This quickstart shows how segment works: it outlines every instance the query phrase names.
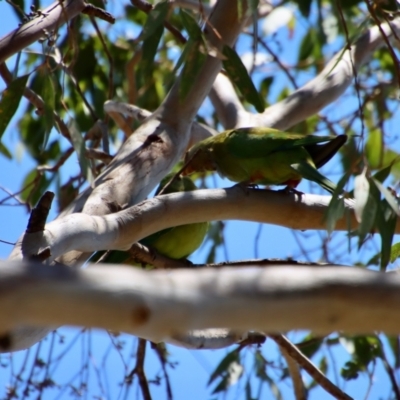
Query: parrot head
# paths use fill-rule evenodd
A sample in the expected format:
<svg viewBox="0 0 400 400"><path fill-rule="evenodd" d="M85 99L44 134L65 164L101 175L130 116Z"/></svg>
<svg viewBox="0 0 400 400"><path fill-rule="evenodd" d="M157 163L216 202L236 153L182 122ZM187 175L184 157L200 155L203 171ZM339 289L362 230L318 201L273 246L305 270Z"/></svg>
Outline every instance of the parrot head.
<svg viewBox="0 0 400 400"><path fill-rule="evenodd" d="M172 182L166 189L163 193L166 194L196 190L197 188L193 181L188 177L177 176ZM171 178L175 176L175 173L170 173L165 178L161 180L160 184L155 193L155 196L157 196L159 192L163 189L166 184L170 182Z"/></svg>
<svg viewBox="0 0 400 400"><path fill-rule="evenodd" d="M213 160L212 147L212 141L209 146L206 139L191 147L188 151L185 156L184 163L186 166L184 170L182 171L182 175L189 175L195 172L210 171L216 170L216 166Z"/></svg>

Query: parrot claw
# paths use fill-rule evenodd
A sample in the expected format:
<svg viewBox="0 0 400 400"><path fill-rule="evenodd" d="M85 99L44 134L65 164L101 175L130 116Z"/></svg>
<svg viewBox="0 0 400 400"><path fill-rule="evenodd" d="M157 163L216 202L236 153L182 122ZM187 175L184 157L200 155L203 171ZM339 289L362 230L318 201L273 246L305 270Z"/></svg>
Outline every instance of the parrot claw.
<svg viewBox="0 0 400 400"><path fill-rule="evenodd" d="M304 193L289 185L287 185L284 189L278 190L281 192L283 192L287 194L296 194L301 197Z"/></svg>
<svg viewBox="0 0 400 400"><path fill-rule="evenodd" d="M238 187L245 191L246 195L247 194L249 193L249 189L259 189L259 186L257 184L246 182L241 182L234 185L234 187Z"/></svg>

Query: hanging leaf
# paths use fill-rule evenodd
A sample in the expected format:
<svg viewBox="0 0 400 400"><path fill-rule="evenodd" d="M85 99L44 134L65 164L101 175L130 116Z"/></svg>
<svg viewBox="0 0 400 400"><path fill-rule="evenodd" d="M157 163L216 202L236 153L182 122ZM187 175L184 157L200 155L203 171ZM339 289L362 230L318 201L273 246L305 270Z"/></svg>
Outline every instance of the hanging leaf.
<svg viewBox="0 0 400 400"><path fill-rule="evenodd" d="M214 371L211 375L209 379L208 384L209 385L217 378L227 372L227 371L229 367L232 363L238 363L239 361L239 352L235 349L226 355L220 362Z"/></svg>
<svg viewBox="0 0 400 400"><path fill-rule="evenodd" d="M22 184L23 190L20 195L21 200L26 202L32 206L36 205L38 201L46 189L48 188L55 176L54 173L50 179L47 179L45 173L38 172L36 168L34 168L27 174Z"/></svg>
<svg viewBox="0 0 400 400"><path fill-rule="evenodd" d="M3 91L1 100L0 101L0 140L8 125L18 108L21 98L23 95L26 85L28 79L30 74L27 74L16 79L12 81L4 91Z"/></svg>
<svg viewBox="0 0 400 400"><path fill-rule="evenodd" d="M372 195L368 195L366 204L362 211L360 224L357 230L359 238L359 249L360 249L367 235L369 235L373 230L375 223L377 212L379 202L379 198L377 199Z"/></svg>
<svg viewBox="0 0 400 400"><path fill-rule="evenodd" d="M391 194L389 190L382 185L378 180L374 179L372 179L375 184L380 191L384 196L386 200L391 207L394 212L399 216L400 216L400 212L398 203L395 197Z"/></svg>
<svg viewBox="0 0 400 400"><path fill-rule="evenodd" d="M391 247L391 249L390 262L392 263L397 260L400 256L400 242L399 242L395 244Z"/></svg>
<svg viewBox="0 0 400 400"><path fill-rule="evenodd" d="M258 92L254 85L252 80L249 75L242 61L238 55L235 50L226 45L223 48L223 55L227 58L223 61L223 65L232 83L234 83L245 99L247 101L255 107L258 112L263 112L265 108L265 104L263 99Z"/></svg>
<svg viewBox="0 0 400 400"><path fill-rule="evenodd" d="M329 204L325 214L324 219L326 221L328 233L332 233L336 225L336 222L344 216L345 210L345 200L342 193L343 193L344 187L347 182L349 178L349 174L345 174L339 181L333 194L332 193L332 198Z"/></svg>
<svg viewBox="0 0 400 400"><path fill-rule="evenodd" d="M7 158L11 160L12 159L12 155L8 149L4 144L0 142L0 153L6 157Z"/></svg>
<svg viewBox="0 0 400 400"><path fill-rule="evenodd" d="M51 74L49 72L46 67L46 69L42 71L43 76L42 85L43 83L42 89L40 93L43 99L44 103L44 113L42 117L44 120L45 131L42 149L46 148L50 133L54 125L54 119L55 97L55 90Z"/></svg>
<svg viewBox="0 0 400 400"><path fill-rule="evenodd" d="M205 61L206 57L203 51L201 51L202 41L197 40L195 42L190 38L187 45L190 46L190 50L188 51L186 60L181 74L181 78L179 95L181 100L185 99L188 93L197 77L197 76Z"/></svg>
<svg viewBox="0 0 400 400"><path fill-rule="evenodd" d="M377 209L376 220L376 225L378 229L381 236L381 253L380 270L385 271L388 264L390 260L392 243L395 231L396 224L397 220L397 216L393 211L391 206L388 204L386 200L383 200Z"/></svg>
<svg viewBox="0 0 400 400"><path fill-rule="evenodd" d="M154 31L152 35L148 37L143 41L142 50L142 63L140 67L143 77L145 81L151 80L153 76L154 65L154 61L157 51L164 29L163 25L159 25Z"/></svg>
<svg viewBox="0 0 400 400"><path fill-rule="evenodd" d="M180 9L179 13L182 23L190 38L194 40L198 40L202 38L202 31L195 19L186 11L182 9Z"/></svg>
<svg viewBox="0 0 400 400"><path fill-rule="evenodd" d="M301 13L304 17L308 18L309 14L310 14L311 6L313 0L297 0L296 2L298 5L299 9Z"/></svg>
<svg viewBox="0 0 400 400"><path fill-rule="evenodd" d="M373 179L377 180L382 183L387 179L391 172L392 164L391 164L386 167L378 171L373 175Z"/></svg>
<svg viewBox="0 0 400 400"><path fill-rule="evenodd" d="M157 3L148 15L147 19L139 39L143 41L150 38L159 28L163 26L166 17L168 12L169 7L168 2L164 1L163 2Z"/></svg>
<svg viewBox="0 0 400 400"><path fill-rule="evenodd" d="M252 15L253 13L253 15L257 13L258 6L259 4L259 0L249 0L249 9L251 13Z"/></svg>
<svg viewBox="0 0 400 400"><path fill-rule="evenodd" d="M78 160L83 176L90 181L89 176L89 164L85 154L85 144L81 134L78 130L73 121L70 121L68 125L71 136L72 143L77 154Z"/></svg>

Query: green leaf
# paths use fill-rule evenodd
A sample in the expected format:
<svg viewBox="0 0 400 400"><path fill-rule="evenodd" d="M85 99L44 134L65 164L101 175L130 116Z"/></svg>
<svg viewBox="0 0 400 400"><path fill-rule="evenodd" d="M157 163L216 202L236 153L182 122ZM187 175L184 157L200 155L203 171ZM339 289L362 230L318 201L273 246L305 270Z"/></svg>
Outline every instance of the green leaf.
<svg viewBox="0 0 400 400"><path fill-rule="evenodd" d="M341 371L341 376L346 380L352 380L357 378L359 373L359 368L358 364L353 361L347 361Z"/></svg>
<svg viewBox="0 0 400 400"><path fill-rule="evenodd" d="M195 19L186 11L182 9L180 9L179 14L181 18L182 23L190 38L195 41L201 39L202 37L202 31Z"/></svg>
<svg viewBox="0 0 400 400"><path fill-rule="evenodd" d="M314 167L305 162L298 162L300 163L291 164L290 166L299 173L302 177L311 181L315 182L328 191L332 193L336 191L336 186L334 183L324 176Z"/></svg>
<svg viewBox="0 0 400 400"><path fill-rule="evenodd" d="M376 222L377 227L381 236L381 255L380 270L385 271L388 264L390 260L392 243L395 231L396 224L397 220L397 216L387 202L384 199L379 205L377 209Z"/></svg>
<svg viewBox="0 0 400 400"><path fill-rule="evenodd" d="M5 145L1 142L0 143L0 153L4 155L7 158L11 160L13 158L12 155Z"/></svg>
<svg viewBox="0 0 400 400"><path fill-rule="evenodd" d="M392 164L391 164L386 167L376 172L373 176L374 179L377 180L382 183L385 181L390 174L391 172Z"/></svg>
<svg viewBox="0 0 400 400"><path fill-rule="evenodd" d="M344 215L345 211L345 200L342 194L344 189L345 185L349 179L349 174L345 174L339 181L336 187L336 190L332 193L332 198L329 204L324 218L326 221L328 233L331 233L334 229L336 225L337 220L341 219Z"/></svg>
<svg viewBox="0 0 400 400"><path fill-rule="evenodd" d="M54 119L55 97L55 90L53 82L52 77L47 69L44 71L42 71L43 75L43 84L42 88L41 93L44 103L44 113L42 117L44 120L45 132L43 144L43 150L46 147L51 130L54 125Z"/></svg>
<svg viewBox="0 0 400 400"><path fill-rule="evenodd" d="M245 99L247 101L255 107L258 112L263 112L265 108L265 104L263 99L258 92L255 87L246 69L236 51L226 45L223 48L223 55L227 58L223 61L223 65L230 79L236 86L239 90Z"/></svg>
<svg viewBox="0 0 400 400"><path fill-rule="evenodd" d="M400 257L400 242L399 242L395 244L391 247L391 249L390 262L393 263L396 259Z"/></svg>
<svg viewBox="0 0 400 400"><path fill-rule="evenodd" d="M70 131L72 143L77 154L78 160L83 175L87 180L89 177L89 164L85 154L85 144L81 134L78 130L73 121L71 120L68 125Z"/></svg>
<svg viewBox="0 0 400 400"><path fill-rule="evenodd" d="M26 85L28 79L30 74L27 74L16 79L12 81L4 91L3 91L1 100L0 101L0 140L8 125L18 108L21 98L23 95Z"/></svg>
<svg viewBox="0 0 400 400"><path fill-rule="evenodd" d="M274 77L272 76L268 77L267 77L262 80L260 86L260 96L263 98L267 98L268 95L270 91L270 88L274 80Z"/></svg>
<svg viewBox="0 0 400 400"><path fill-rule="evenodd" d="M163 26L164 21L167 15L169 7L168 2L164 1L163 2L157 3L153 9L149 13L145 24L142 32L139 38L144 41L152 36L160 26Z"/></svg>
<svg viewBox="0 0 400 400"><path fill-rule="evenodd" d="M151 80L153 75L154 65L154 61L157 51L164 29L163 25L160 25L154 30L153 34L145 39L142 46L142 63L140 69L142 73L145 80Z"/></svg>
<svg viewBox="0 0 400 400"><path fill-rule="evenodd" d="M357 378L360 372L366 371L370 362L374 361L378 357L380 357L381 353L381 346L379 338L372 336L356 336L352 338L347 338L348 341L353 344L352 360L347 362L341 372L342 377L346 380L351 380Z"/></svg>
<svg viewBox="0 0 400 400"><path fill-rule="evenodd" d="M389 344L392 351L393 358L395 359L395 367L397 370L400 366L400 349L399 336L386 336L387 339Z"/></svg>
<svg viewBox="0 0 400 400"><path fill-rule="evenodd" d="M311 358L320 348L323 343L324 343L324 339L322 338L317 338L312 335L312 334L308 334L302 341L303 342L296 343L296 345L307 358Z"/></svg>
<svg viewBox="0 0 400 400"><path fill-rule="evenodd" d="M214 371L211 375L209 379L208 384L209 385L218 377L226 373L227 373L229 366L233 363L238 363L239 361L239 353L237 349L235 349L227 354L220 362Z"/></svg>
<svg viewBox="0 0 400 400"><path fill-rule="evenodd" d="M17 6L15 7L11 7L11 8L15 13L18 18L21 22L23 21L25 17L24 12L25 7L24 0L13 0L12 4L14 4Z"/></svg>
<svg viewBox="0 0 400 400"><path fill-rule="evenodd" d="M400 216L399 206L397 201L395 197L391 194L389 190L382 185L378 180L372 178L372 180L380 191L384 196L386 200L391 207L394 212L399 216Z"/></svg>
<svg viewBox="0 0 400 400"><path fill-rule="evenodd" d="M220 382L213 391L212 394L215 394L226 390L228 387L233 385L239 380L243 373L244 368L241 364L235 361L230 364L225 375L222 378Z"/></svg>
<svg viewBox="0 0 400 400"><path fill-rule="evenodd" d="M28 202L32 206L36 205L39 199L44 192L48 187L56 175L54 173L51 179L47 179L44 173L39 173L35 167L26 176L22 184L23 190L20 196L22 201Z"/></svg>
<svg viewBox="0 0 400 400"><path fill-rule="evenodd" d="M301 13L304 17L308 18L311 8L312 0L299 0L295 1L297 2L299 9Z"/></svg>
<svg viewBox="0 0 400 400"><path fill-rule="evenodd" d="M365 146L365 152L370 168L375 169L382 167L383 157L383 146L382 135L381 130L375 129L370 131L368 137L367 142Z"/></svg>
<svg viewBox="0 0 400 400"><path fill-rule="evenodd" d="M317 36L315 30L311 27L305 36L304 36L302 41L300 47L298 58L298 62L299 64L307 60L311 55L313 51L317 41Z"/></svg>
<svg viewBox="0 0 400 400"><path fill-rule="evenodd" d="M187 46L191 46L189 51L188 51L186 60L183 68L181 74L181 78L179 95L181 100L184 100L192 87L195 80L205 61L206 57L202 49L203 44L202 40L193 41L192 39L189 39Z"/></svg>
<svg viewBox="0 0 400 400"><path fill-rule="evenodd" d="M357 230L359 238L359 250L367 235L371 233L373 229L375 223L377 210L378 208L379 199L374 198L374 196L370 194L368 197L367 201L362 213L362 218Z"/></svg>
<svg viewBox="0 0 400 400"><path fill-rule="evenodd" d="M213 394L224 391L230 386L236 383L240 378L243 372L243 367L240 363L239 356L239 352L237 348L224 357L211 375L207 385L210 385L216 378L220 377L221 379L219 383L215 388L212 393Z"/></svg>
<svg viewBox="0 0 400 400"><path fill-rule="evenodd" d="M259 4L259 0L250 0L248 1L249 5L249 9L251 13L252 15L253 13L253 15L257 13L258 6Z"/></svg>

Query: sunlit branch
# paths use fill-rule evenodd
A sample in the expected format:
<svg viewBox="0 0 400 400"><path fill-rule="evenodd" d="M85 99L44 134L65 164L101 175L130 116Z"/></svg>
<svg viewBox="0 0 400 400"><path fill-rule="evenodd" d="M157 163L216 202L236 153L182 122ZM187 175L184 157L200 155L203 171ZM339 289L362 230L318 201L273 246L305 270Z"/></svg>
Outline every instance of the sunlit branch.
<svg viewBox="0 0 400 400"><path fill-rule="evenodd" d="M119 212L103 216L92 216L81 213L71 214L48 223L44 231L25 235L18 243L11 256L15 260L21 257L19 249L23 242L25 256L36 255L44 249L49 248L51 255L50 261L69 251L91 252L106 249L115 249L126 250L134 243L158 231L174 226L210 221L225 220L242 220L267 223L300 230L315 229L326 229L325 215L331 196L301 195L269 190L246 189L236 186L228 189L209 189L183 193L174 193L153 198ZM345 202L346 211L336 224L335 230L348 230L350 226L357 227L354 216L352 199ZM400 229L399 222L396 230Z"/></svg>
<svg viewBox="0 0 400 400"><path fill-rule="evenodd" d="M240 331L255 330L267 333L301 329L311 330L318 335L324 335L337 330L352 334L361 334L383 331L389 334L399 334L400 327L400 276L351 267L304 267L278 266L274 267L206 269L197 270L147 271L118 265L98 266L83 270L75 269L60 265L47 266L26 261L17 263L3 261L0 270L0 323L2 334L1 341L4 351L16 349L18 345L10 331L22 325L41 326L72 325L104 328L133 334L157 342L194 329L219 328L228 328Z"/></svg>
<svg viewBox="0 0 400 400"><path fill-rule="evenodd" d="M239 100L230 82L225 78L218 78L214 85L211 99L221 121L227 130L235 127L264 126L285 130L315 114L339 98L352 83L354 78L354 70L358 71L370 58L375 50L385 44L385 38L396 40L400 33L400 16L390 22L369 28L361 37L357 39L350 49L344 49L337 54L316 77L290 95L285 99L269 107L261 114L255 114L245 111ZM382 36L382 32L387 36Z"/></svg>

